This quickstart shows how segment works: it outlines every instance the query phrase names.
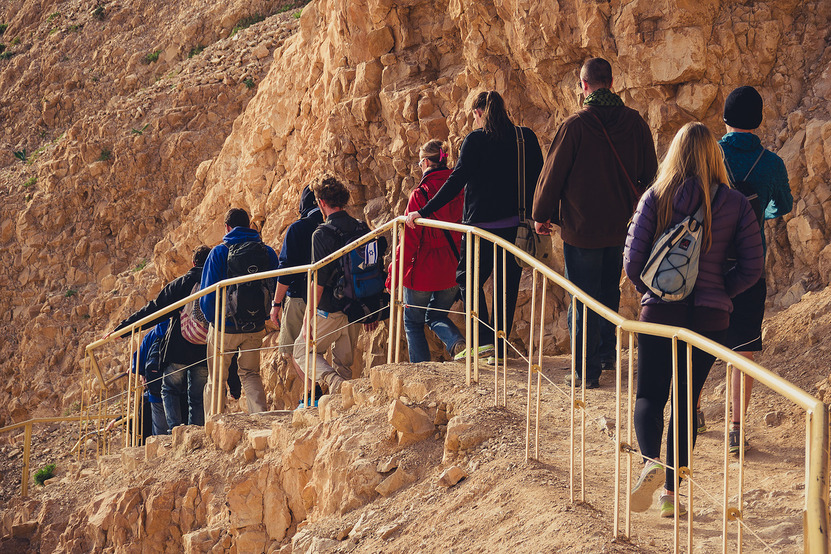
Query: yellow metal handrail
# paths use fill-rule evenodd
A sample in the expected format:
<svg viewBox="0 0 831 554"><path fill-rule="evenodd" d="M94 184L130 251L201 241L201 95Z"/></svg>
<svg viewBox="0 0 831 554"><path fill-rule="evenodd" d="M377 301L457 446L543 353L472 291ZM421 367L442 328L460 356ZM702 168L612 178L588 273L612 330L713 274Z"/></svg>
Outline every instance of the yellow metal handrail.
<svg viewBox="0 0 831 554"><path fill-rule="evenodd" d="M550 281L583 304L583 326L589 309L617 327L617 377L616 386L617 410L615 443L617 455L615 470L615 535L618 533L620 481L623 470L619 463L621 454L630 456L627 472L627 493L630 481L632 448L631 424L627 441L622 440L620 407L622 394L621 374L623 333L629 333L629 389L627 421L632 421L632 369L635 332L673 339L673 349L679 339L687 344L688 357L693 346L713 355L779 393L806 411L806 468L804 526L806 552L828 552L828 414L823 403L765 368L687 329L628 320L589 296L564 277L520 250L511 243L480 228L420 218L415 221L417 225L460 232L465 235L466 257L465 334L468 347L465 362L467 384L479 380L479 356L470 356L479 346L479 327L471 324L478 316L478 284L480 239L493 243L494 260L501 249L503 274L493 276L505 280L505 260L508 255L516 256L532 267L533 285L531 328L528 357L528 394L526 400L526 456L530 457L532 410L531 384L533 373L537 374L536 424L535 453L539 456L539 432L543 321L546 300L545 283ZM217 293L215 322L222 320L222 324L214 326L214 361L209 382L216 383L209 407L212 414L223 411L224 396L216 361L223 355L221 338L224 333L224 290L228 285L291 274L306 273L310 300L307 304L306 330L307 348L306 368L312 368L304 382L304 402L309 400L309 383L316 380L315 355L309 359L308 353L314 345L308 326L316 324L309 315L315 313L317 300L313 293L318 271L347 252L388 231L392 234L392 264L399 269L392 277L387 362L399 362L403 308L403 258L395 246L403 247L405 233L401 231L405 220L403 215L383 225L357 241L312 264L224 280L198 292L107 337L87 345L89 367L95 374L104 393L106 384L94 355L96 349L129 332L136 340L143 326L161 315L169 313L206 294ZM540 306L540 342L537 364L533 359L537 280L542 278L543 290ZM585 387L578 400L575 387L571 387L572 421L572 444L574 435L574 409L580 410L582 425L585 430ZM495 403L499 405L499 364L495 368ZM507 402L506 385L506 361L503 361L503 403ZM509 341L504 332L494 331L494 340ZM630 532L628 493L626 507L626 535ZM572 446L571 487L574 499L574 463ZM129 379L127 390L138 391L138 383ZM133 405L134 413L123 414L128 418L137 418L136 401ZM675 543L678 549L678 520L676 516ZM688 468L677 468L676 476ZM498 302L494 285L494 306ZM586 490L582 480L581 494ZM572 356L572 372L576 370ZM572 351L578 346L573 342Z"/></svg>

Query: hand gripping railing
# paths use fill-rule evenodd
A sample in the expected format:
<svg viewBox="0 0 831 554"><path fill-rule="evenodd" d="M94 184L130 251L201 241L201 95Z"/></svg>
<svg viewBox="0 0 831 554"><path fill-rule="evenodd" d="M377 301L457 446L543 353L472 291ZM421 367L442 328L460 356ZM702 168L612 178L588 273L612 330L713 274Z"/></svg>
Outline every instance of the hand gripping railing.
<svg viewBox="0 0 831 554"><path fill-rule="evenodd" d="M536 374L537 389L535 431L535 456L539 457L540 407L540 389L542 381L543 322L546 306L546 283L551 282L582 303L583 345L584 354L588 310L616 325L616 400L614 533L619 534L622 464L621 455L629 456L626 472L625 535L631 534L628 500L631 480L631 458L637 456L633 445L632 420L634 333L644 333L670 338L676 352L678 339L687 342L688 359L694 346L728 363L727 373L733 367L751 376L806 410L806 465L804 527L806 552L828 552L828 416L824 405L803 391L758 365L686 329L627 320L587 295L558 273L543 265L505 240L479 228L421 218L415 221L419 225L463 233L465 237L466 280L465 295L465 334L468 347L465 361L466 383L479 382L479 359L477 355L480 339L478 321L479 286L479 255L482 239L492 243L494 259L501 254L503 272L494 278L506 281L506 260L509 255L517 256L532 267L532 310L527 355L518 353L528 364L528 391L526 399L526 457L530 458L532 415L532 376ZM305 368L309 367L309 355L317 345L316 318L309 317L317 310L317 271L343 254L388 231L392 233L392 264L399 269L391 277L392 299L388 329L387 363L400 362L401 329L403 322L403 256L403 217L398 217L314 264L230 279L214 284L87 347L87 365L101 385L101 398L107 386L94 354L95 350L124 334L131 333L130 355L139 338L142 327L159 316L173 311L206 294L217 293L215 320L222 323L213 326L213 351L210 383L214 383L208 414L220 413L224 408L224 375L219 375L222 366L216 363L223 354L225 290L230 284L306 272L309 292L305 322L306 344ZM572 449L570 455L571 494L574 501L576 467L574 457L575 413L579 411L581 434L580 494L585 499L585 426L587 410L592 409L586 400L585 381L578 397L576 387L570 387ZM628 438L622 441L622 349L624 332L629 333L629 370L627 405ZM494 375L494 404L506 405L507 359L496 363ZM128 374L125 421L138 420L138 378ZM741 509L727 506L727 446L725 441L723 551L727 550L727 521L736 519L741 525ZM311 356L311 374L304 381L304 402L315 402L308 385L316 381L316 356ZM692 501L692 457L690 452L690 467L677 468L676 477L687 476ZM502 339L505 351L514 348L505 332L494 329L494 345ZM497 298L494 285L493 306L500 306L505 329L506 298ZM539 346L534 364L534 337L539 312ZM133 431L124 444L137 444L138 426L127 427ZM679 391L673 383L673 406L677 410ZM678 520L675 516L675 549L679 545ZM541 302L537 313L538 281L542 286ZM502 392L500 396L499 362L502 366ZM728 379L725 401L728 406L730 396ZM577 366L572 356L571 372L573 377ZM741 467L740 463L739 507L741 503ZM572 353L577 349L576 339L572 337ZM688 536L688 549L692 548L692 532ZM576 329L576 313L574 309L572 323ZM691 417L686 431L691 434ZM692 390L688 387L688 406ZM584 371L587 358L582 357Z"/></svg>

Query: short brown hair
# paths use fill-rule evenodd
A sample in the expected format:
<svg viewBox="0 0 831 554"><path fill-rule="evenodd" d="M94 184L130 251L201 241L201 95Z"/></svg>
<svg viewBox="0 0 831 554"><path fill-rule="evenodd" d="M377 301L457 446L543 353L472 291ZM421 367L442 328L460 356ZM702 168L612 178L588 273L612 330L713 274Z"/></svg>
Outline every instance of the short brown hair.
<svg viewBox="0 0 831 554"><path fill-rule="evenodd" d="M192 260L194 266L199 267L204 266L205 263L211 250L211 248L205 245L200 245L194 250Z"/></svg>
<svg viewBox="0 0 831 554"><path fill-rule="evenodd" d="M591 58L584 63L581 69L580 78L591 86L595 87L610 88L612 84L612 69L610 64L607 60L597 57Z"/></svg>
<svg viewBox="0 0 831 554"><path fill-rule="evenodd" d="M335 208L344 208L348 203L350 198L350 194L346 186L330 175L323 175L316 179L310 187L317 200L322 200L329 206Z"/></svg>
<svg viewBox="0 0 831 554"><path fill-rule="evenodd" d="M250 221L248 213L243 208L232 208L226 213L224 223L232 228L241 227L250 227Z"/></svg>

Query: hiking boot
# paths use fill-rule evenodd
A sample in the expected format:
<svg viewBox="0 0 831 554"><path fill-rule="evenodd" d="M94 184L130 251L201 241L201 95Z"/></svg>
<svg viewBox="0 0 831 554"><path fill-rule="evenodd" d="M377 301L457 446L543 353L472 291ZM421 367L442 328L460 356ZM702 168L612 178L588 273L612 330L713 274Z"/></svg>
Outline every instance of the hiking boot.
<svg viewBox="0 0 831 554"><path fill-rule="evenodd" d="M631 492L630 497L630 507L632 512L645 512L650 506L654 492L660 488L664 480L665 472L664 467L660 464L656 462L651 462L646 464L641 474Z"/></svg>
<svg viewBox="0 0 831 554"><path fill-rule="evenodd" d="M672 518L675 514L675 503L674 505L675 495L663 494L659 500L660 516L664 518ZM683 517L687 512L686 507L679 502L679 516Z"/></svg>
<svg viewBox="0 0 831 554"><path fill-rule="evenodd" d="M494 349L494 344L487 344L485 345L480 345L477 352L479 358L492 354ZM464 347L462 350L454 355L454 361L458 361L463 359L466 357L468 349Z"/></svg>
<svg viewBox="0 0 831 554"><path fill-rule="evenodd" d="M451 354L454 360L459 359L464 358L464 353L466 346L464 340L460 340L455 343L451 349ZM461 354L461 358L456 357Z"/></svg>
<svg viewBox="0 0 831 554"><path fill-rule="evenodd" d="M700 434L704 433L708 429L706 424L704 415L701 410L697 410L696 417L697 429L697 433Z"/></svg>
<svg viewBox="0 0 831 554"><path fill-rule="evenodd" d="M598 389L600 386L599 379L591 379L586 381L586 389ZM574 388L582 388L582 380L580 377L576 377L574 381ZM567 375L564 380L565 385L571 387L572 385L572 380L571 375Z"/></svg>
<svg viewBox="0 0 831 554"><path fill-rule="evenodd" d="M616 369L616 363L614 359L610 359L608 360L603 360L601 363L601 370L604 371L615 371Z"/></svg>
<svg viewBox="0 0 831 554"><path fill-rule="evenodd" d="M729 441L729 452L733 454L739 455L740 451L741 430L739 426L730 430L728 435ZM744 446L744 451L747 452L752 448L745 437Z"/></svg>

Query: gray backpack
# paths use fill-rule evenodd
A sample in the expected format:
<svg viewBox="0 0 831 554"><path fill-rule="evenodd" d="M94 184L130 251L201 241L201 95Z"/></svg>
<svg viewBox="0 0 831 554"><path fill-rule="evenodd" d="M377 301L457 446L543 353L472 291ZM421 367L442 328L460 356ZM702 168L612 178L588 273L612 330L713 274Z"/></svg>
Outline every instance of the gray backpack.
<svg viewBox="0 0 831 554"><path fill-rule="evenodd" d="M703 201L697 211L663 233L654 243L648 260L641 274L642 281L656 296L665 301L672 302L682 300L691 294L695 285L699 269L699 260L703 230L702 225L704 209Z"/></svg>

